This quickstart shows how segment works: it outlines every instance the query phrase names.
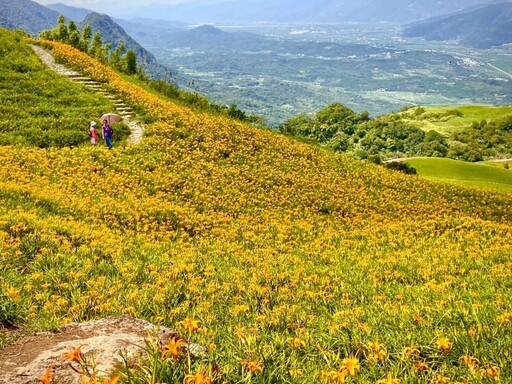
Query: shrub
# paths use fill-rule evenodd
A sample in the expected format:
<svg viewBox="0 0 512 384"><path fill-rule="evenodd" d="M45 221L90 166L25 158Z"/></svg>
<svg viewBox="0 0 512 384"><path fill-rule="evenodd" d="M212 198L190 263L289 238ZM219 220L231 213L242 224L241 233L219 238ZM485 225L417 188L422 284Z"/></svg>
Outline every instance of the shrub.
<svg viewBox="0 0 512 384"><path fill-rule="evenodd" d="M412 175L416 175L417 173L416 169L410 165L405 162L389 162L384 164L387 169L395 170L406 174Z"/></svg>

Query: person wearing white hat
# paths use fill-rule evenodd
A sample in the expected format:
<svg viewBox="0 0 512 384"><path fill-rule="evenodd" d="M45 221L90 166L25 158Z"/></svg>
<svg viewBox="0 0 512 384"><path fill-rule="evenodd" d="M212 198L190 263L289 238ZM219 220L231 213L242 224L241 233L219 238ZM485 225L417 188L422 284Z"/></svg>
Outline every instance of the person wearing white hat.
<svg viewBox="0 0 512 384"><path fill-rule="evenodd" d="M96 126L96 122L92 121L90 123L89 132L89 136L91 140L91 144L93 145L97 145L98 141L97 132L95 126Z"/></svg>

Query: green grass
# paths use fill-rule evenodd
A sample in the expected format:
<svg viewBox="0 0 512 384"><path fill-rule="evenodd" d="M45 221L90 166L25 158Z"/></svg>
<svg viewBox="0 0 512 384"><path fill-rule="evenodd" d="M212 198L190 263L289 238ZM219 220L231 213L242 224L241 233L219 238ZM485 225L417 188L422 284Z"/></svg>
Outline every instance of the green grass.
<svg viewBox="0 0 512 384"><path fill-rule="evenodd" d="M490 121L508 115L512 114L512 106L499 106L501 107L478 105L467 105L465 106L450 106L428 107L418 107L425 111L419 115L415 113L418 108L411 108L399 114L404 121L426 131L434 130L444 135L449 135L452 133L470 126L473 122Z"/></svg>
<svg viewBox="0 0 512 384"><path fill-rule="evenodd" d="M407 163L414 167L422 177L467 186L471 186L503 192L508 192L512 193L512 171L504 169L502 163L500 169L494 164L485 162L479 163L471 163L449 159L435 158L420 158L408 160Z"/></svg>
<svg viewBox="0 0 512 384"><path fill-rule="evenodd" d="M485 165L500 169L507 169L506 167L507 165L505 164L508 164L509 170L512 169L512 160L498 160L496 161L486 161L479 163L481 164L485 164Z"/></svg>

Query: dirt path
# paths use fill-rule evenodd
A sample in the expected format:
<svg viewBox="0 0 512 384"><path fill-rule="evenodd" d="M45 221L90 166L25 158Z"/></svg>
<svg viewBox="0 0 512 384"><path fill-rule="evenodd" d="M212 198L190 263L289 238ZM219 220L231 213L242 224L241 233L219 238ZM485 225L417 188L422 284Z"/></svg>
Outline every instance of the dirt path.
<svg viewBox="0 0 512 384"><path fill-rule="evenodd" d="M401 157L403 158L398 158L388 159L382 162L386 163L395 162L401 162L416 159L420 159L431 158L429 157ZM487 161L492 162L499 163L504 162L502 163L508 162L512 162L512 159L493 159Z"/></svg>
<svg viewBox="0 0 512 384"><path fill-rule="evenodd" d="M144 130L144 126L139 122L135 120L133 110L125 104L125 102L103 88L101 83L98 82L73 70L67 68L63 65L56 63L52 55L47 50L35 45L29 45L40 58L44 64L59 74L69 78L73 81L84 85L92 89L112 101L115 105L116 112L123 117L123 121L130 127L130 134L127 140L128 145L134 145L141 142Z"/></svg>

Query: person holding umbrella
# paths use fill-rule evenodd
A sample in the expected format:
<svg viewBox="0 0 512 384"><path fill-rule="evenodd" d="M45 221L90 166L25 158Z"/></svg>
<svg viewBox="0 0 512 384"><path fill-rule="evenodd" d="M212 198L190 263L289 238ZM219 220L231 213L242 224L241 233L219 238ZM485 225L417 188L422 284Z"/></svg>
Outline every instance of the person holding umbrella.
<svg viewBox="0 0 512 384"><path fill-rule="evenodd" d="M110 125L106 119L104 119L103 122L102 131L102 135L105 140L107 146L110 151L112 148L112 139L113 131Z"/></svg>
<svg viewBox="0 0 512 384"><path fill-rule="evenodd" d="M113 130L110 125L111 123L115 123L121 121L121 117L118 115L110 113L103 115L100 120L103 122L102 131L102 136L105 140L107 146L109 150L112 149L112 142Z"/></svg>

